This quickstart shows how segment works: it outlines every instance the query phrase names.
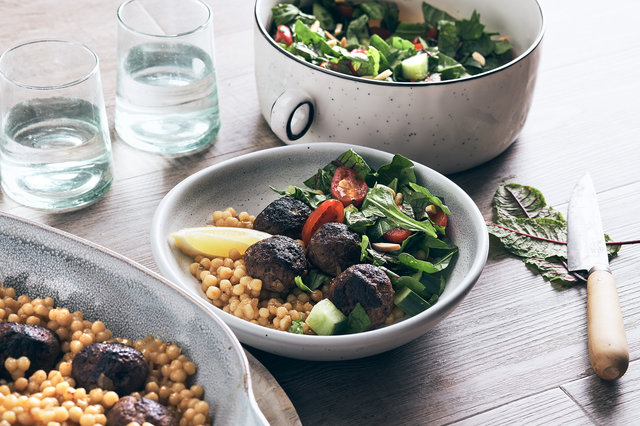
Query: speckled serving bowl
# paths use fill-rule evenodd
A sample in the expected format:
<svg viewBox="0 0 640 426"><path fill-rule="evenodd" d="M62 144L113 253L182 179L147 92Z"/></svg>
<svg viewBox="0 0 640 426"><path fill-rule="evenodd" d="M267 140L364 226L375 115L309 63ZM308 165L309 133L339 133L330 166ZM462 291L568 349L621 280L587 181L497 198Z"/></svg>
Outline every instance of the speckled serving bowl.
<svg viewBox="0 0 640 426"><path fill-rule="evenodd" d="M537 0L431 0L427 2L459 18L469 18L475 8L487 30L498 31L514 45L515 59L497 69L464 79L430 83L403 83L374 81L345 75L310 64L279 47L269 34L271 23L271 8L278 3L291 0L257 0L255 4L254 38L255 74L262 115L278 137L287 144L334 141L350 143L400 153L445 174L461 171L488 161L504 151L514 142L524 125L532 102L544 29L542 12ZM422 22L421 0L397 0L401 20Z"/></svg>
<svg viewBox="0 0 640 426"><path fill-rule="evenodd" d="M298 185L348 149L354 149L375 169L391 161L393 155L376 149L336 143L294 145L268 149L245 155L208 167L192 175L177 185L163 198L154 215L151 227L151 246L155 262L164 276L208 303L209 307L227 323L242 342L271 353L306 360L340 360L361 358L393 349L421 336L447 317L471 290L481 273L487 259L489 244L488 234L483 217L472 199L456 184L441 174L421 164L415 164L415 171L418 182L428 188L433 194L443 197L452 213L449 218L448 235L459 250L448 276L445 290L436 304L420 314L392 325L356 334L330 336L300 335L272 329L248 322L211 305L196 278L189 273L189 266L194 260L185 254L174 244L170 234L183 228L203 226L209 221L214 210L221 210L230 206L256 215L274 199L281 197L269 187L282 189L291 184Z"/></svg>
<svg viewBox="0 0 640 426"><path fill-rule="evenodd" d="M214 424L268 425L267 421L259 409L253 394L247 358L240 344L228 327L199 300L157 275L114 253L76 237L48 227L24 221L14 217L0 214L0 280L4 286L15 287L17 294L27 294L31 297L53 297L57 305L82 311L87 319L104 321L116 336L141 339L150 333L163 340L177 343L196 364L198 369L194 381L204 387L206 400L215 412Z"/></svg>

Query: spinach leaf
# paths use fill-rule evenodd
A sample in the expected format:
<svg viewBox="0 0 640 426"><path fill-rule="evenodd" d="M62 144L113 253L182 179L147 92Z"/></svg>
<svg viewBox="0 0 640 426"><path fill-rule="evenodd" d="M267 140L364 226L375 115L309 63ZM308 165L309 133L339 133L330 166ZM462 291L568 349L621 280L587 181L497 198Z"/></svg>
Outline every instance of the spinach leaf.
<svg viewBox="0 0 640 426"><path fill-rule="evenodd" d="M370 318L368 316L365 310L360 303L357 303L353 310L349 315L347 321L346 332L347 334L358 333L362 332L368 329L371 324Z"/></svg>
<svg viewBox="0 0 640 426"><path fill-rule="evenodd" d="M276 26L284 24L287 25L299 19L310 26L316 19L312 16L301 12L299 8L292 4L279 4L271 9L272 13L273 24Z"/></svg>
<svg viewBox="0 0 640 426"><path fill-rule="evenodd" d="M311 191L306 190L293 185L289 185L287 190L278 190L272 187L270 187L273 191L281 195L286 196L290 196L299 200L305 203L314 209L318 207L318 205L329 198L328 196Z"/></svg>
<svg viewBox="0 0 640 426"><path fill-rule="evenodd" d="M346 32L347 45L349 49L361 46L368 46L369 35L368 24L369 19L367 15L364 14L357 18L353 20L348 24Z"/></svg>
<svg viewBox="0 0 640 426"><path fill-rule="evenodd" d="M457 247L448 252L442 257L433 262L426 261L417 259L409 253L400 253L397 257L398 262L403 265L428 274L432 274L440 272L448 267L453 257L457 251Z"/></svg>
<svg viewBox="0 0 640 426"><path fill-rule="evenodd" d="M383 217L394 221L398 226L408 230L424 232L428 235L435 237L437 236L435 229L429 221L421 222L415 220L409 217L400 210L395 203L392 195L387 189L379 187L370 188L361 208L361 212L366 215L375 215L379 217Z"/></svg>
<svg viewBox="0 0 640 426"><path fill-rule="evenodd" d="M412 23L401 21L398 25L393 35L396 37L400 37L409 40L413 39L417 37L425 36L427 29L426 24L416 23ZM412 46L413 49L413 43Z"/></svg>
<svg viewBox="0 0 640 426"><path fill-rule="evenodd" d="M397 179L396 191L400 190L410 183L415 183L416 179L413 162L403 156L396 154L390 163L382 166L378 170L376 176L378 183L389 186L393 179Z"/></svg>
<svg viewBox="0 0 640 426"><path fill-rule="evenodd" d="M458 46L458 36L457 29L456 25L454 21L438 21L438 48L441 53L450 57L454 57L456 54Z"/></svg>
<svg viewBox="0 0 640 426"><path fill-rule="evenodd" d="M332 32L336 26L336 22L331 14L322 4L318 2L314 2L312 8L312 12L315 17L319 21L322 28Z"/></svg>
<svg viewBox="0 0 640 426"><path fill-rule="evenodd" d="M455 18L443 11L424 2L422 4L422 11L425 23L432 26L437 28L438 22L442 20L451 21L455 21Z"/></svg>
<svg viewBox="0 0 640 426"><path fill-rule="evenodd" d="M371 169L362 157L351 149L340 155L336 160L335 160L326 165L323 169L319 169L315 175L304 181L304 183L308 188L319 190L326 194L330 194L330 184L337 167L342 165L354 169L359 176L365 180L371 171Z"/></svg>
<svg viewBox="0 0 640 426"><path fill-rule="evenodd" d="M472 40L479 39L483 35L485 26L480 23L480 15L474 10L470 19L465 19L457 20L456 23L457 32L459 36L462 40Z"/></svg>

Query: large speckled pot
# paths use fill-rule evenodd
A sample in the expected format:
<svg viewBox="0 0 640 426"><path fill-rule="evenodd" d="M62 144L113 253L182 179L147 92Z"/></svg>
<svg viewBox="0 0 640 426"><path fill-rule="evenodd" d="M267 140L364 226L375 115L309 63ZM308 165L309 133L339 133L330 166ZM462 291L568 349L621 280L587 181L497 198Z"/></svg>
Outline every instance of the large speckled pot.
<svg viewBox="0 0 640 426"><path fill-rule="evenodd" d="M431 83L390 83L352 77L312 65L280 48L269 34L272 7L284 0L257 0L255 6L255 75L262 114L276 135L286 144L337 141L367 146L401 154L444 173L458 172L486 162L504 151L514 142L524 125L531 105L540 55L540 47L544 29L542 12L537 0L430 0L429 3L459 18L469 18L475 8L488 29L509 37L517 55L514 60L495 70L465 79ZM422 22L421 0L398 0L401 20Z"/></svg>

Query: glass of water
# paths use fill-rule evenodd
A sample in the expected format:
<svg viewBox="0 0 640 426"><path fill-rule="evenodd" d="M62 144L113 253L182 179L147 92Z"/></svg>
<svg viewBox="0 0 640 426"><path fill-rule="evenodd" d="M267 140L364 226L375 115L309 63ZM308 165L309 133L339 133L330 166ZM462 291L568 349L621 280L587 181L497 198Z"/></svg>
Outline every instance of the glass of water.
<svg viewBox="0 0 640 426"><path fill-rule="evenodd" d="M220 122L217 88L214 64L214 41L211 8L201 0L127 0L117 10L118 26L118 45L117 86L115 116L115 128L120 138L128 144L140 150L172 156L190 154L207 148L213 141L219 130Z"/></svg>
<svg viewBox="0 0 640 426"><path fill-rule="evenodd" d="M25 43L9 49L0 56L0 169L3 192L15 201L33 208L60 212L74 210L91 204L107 191L112 181L111 164L111 145L104 103L97 56L86 45L70 41L43 40Z"/></svg>

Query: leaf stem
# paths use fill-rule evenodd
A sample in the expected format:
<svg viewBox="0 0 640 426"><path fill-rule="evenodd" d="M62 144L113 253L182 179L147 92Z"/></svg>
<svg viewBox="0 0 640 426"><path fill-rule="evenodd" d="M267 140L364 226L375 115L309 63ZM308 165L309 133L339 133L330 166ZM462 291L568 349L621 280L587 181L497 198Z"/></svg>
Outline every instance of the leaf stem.
<svg viewBox="0 0 640 426"><path fill-rule="evenodd" d="M545 241L557 244L565 245L568 244L564 241L560 241L546 238L526 233L494 223L490 221L486 221L487 224L495 226L505 230L513 232L517 234L525 236L536 240ZM613 246L614 245L623 245L640 244L640 240L629 240L625 241L606 241L605 244Z"/></svg>

